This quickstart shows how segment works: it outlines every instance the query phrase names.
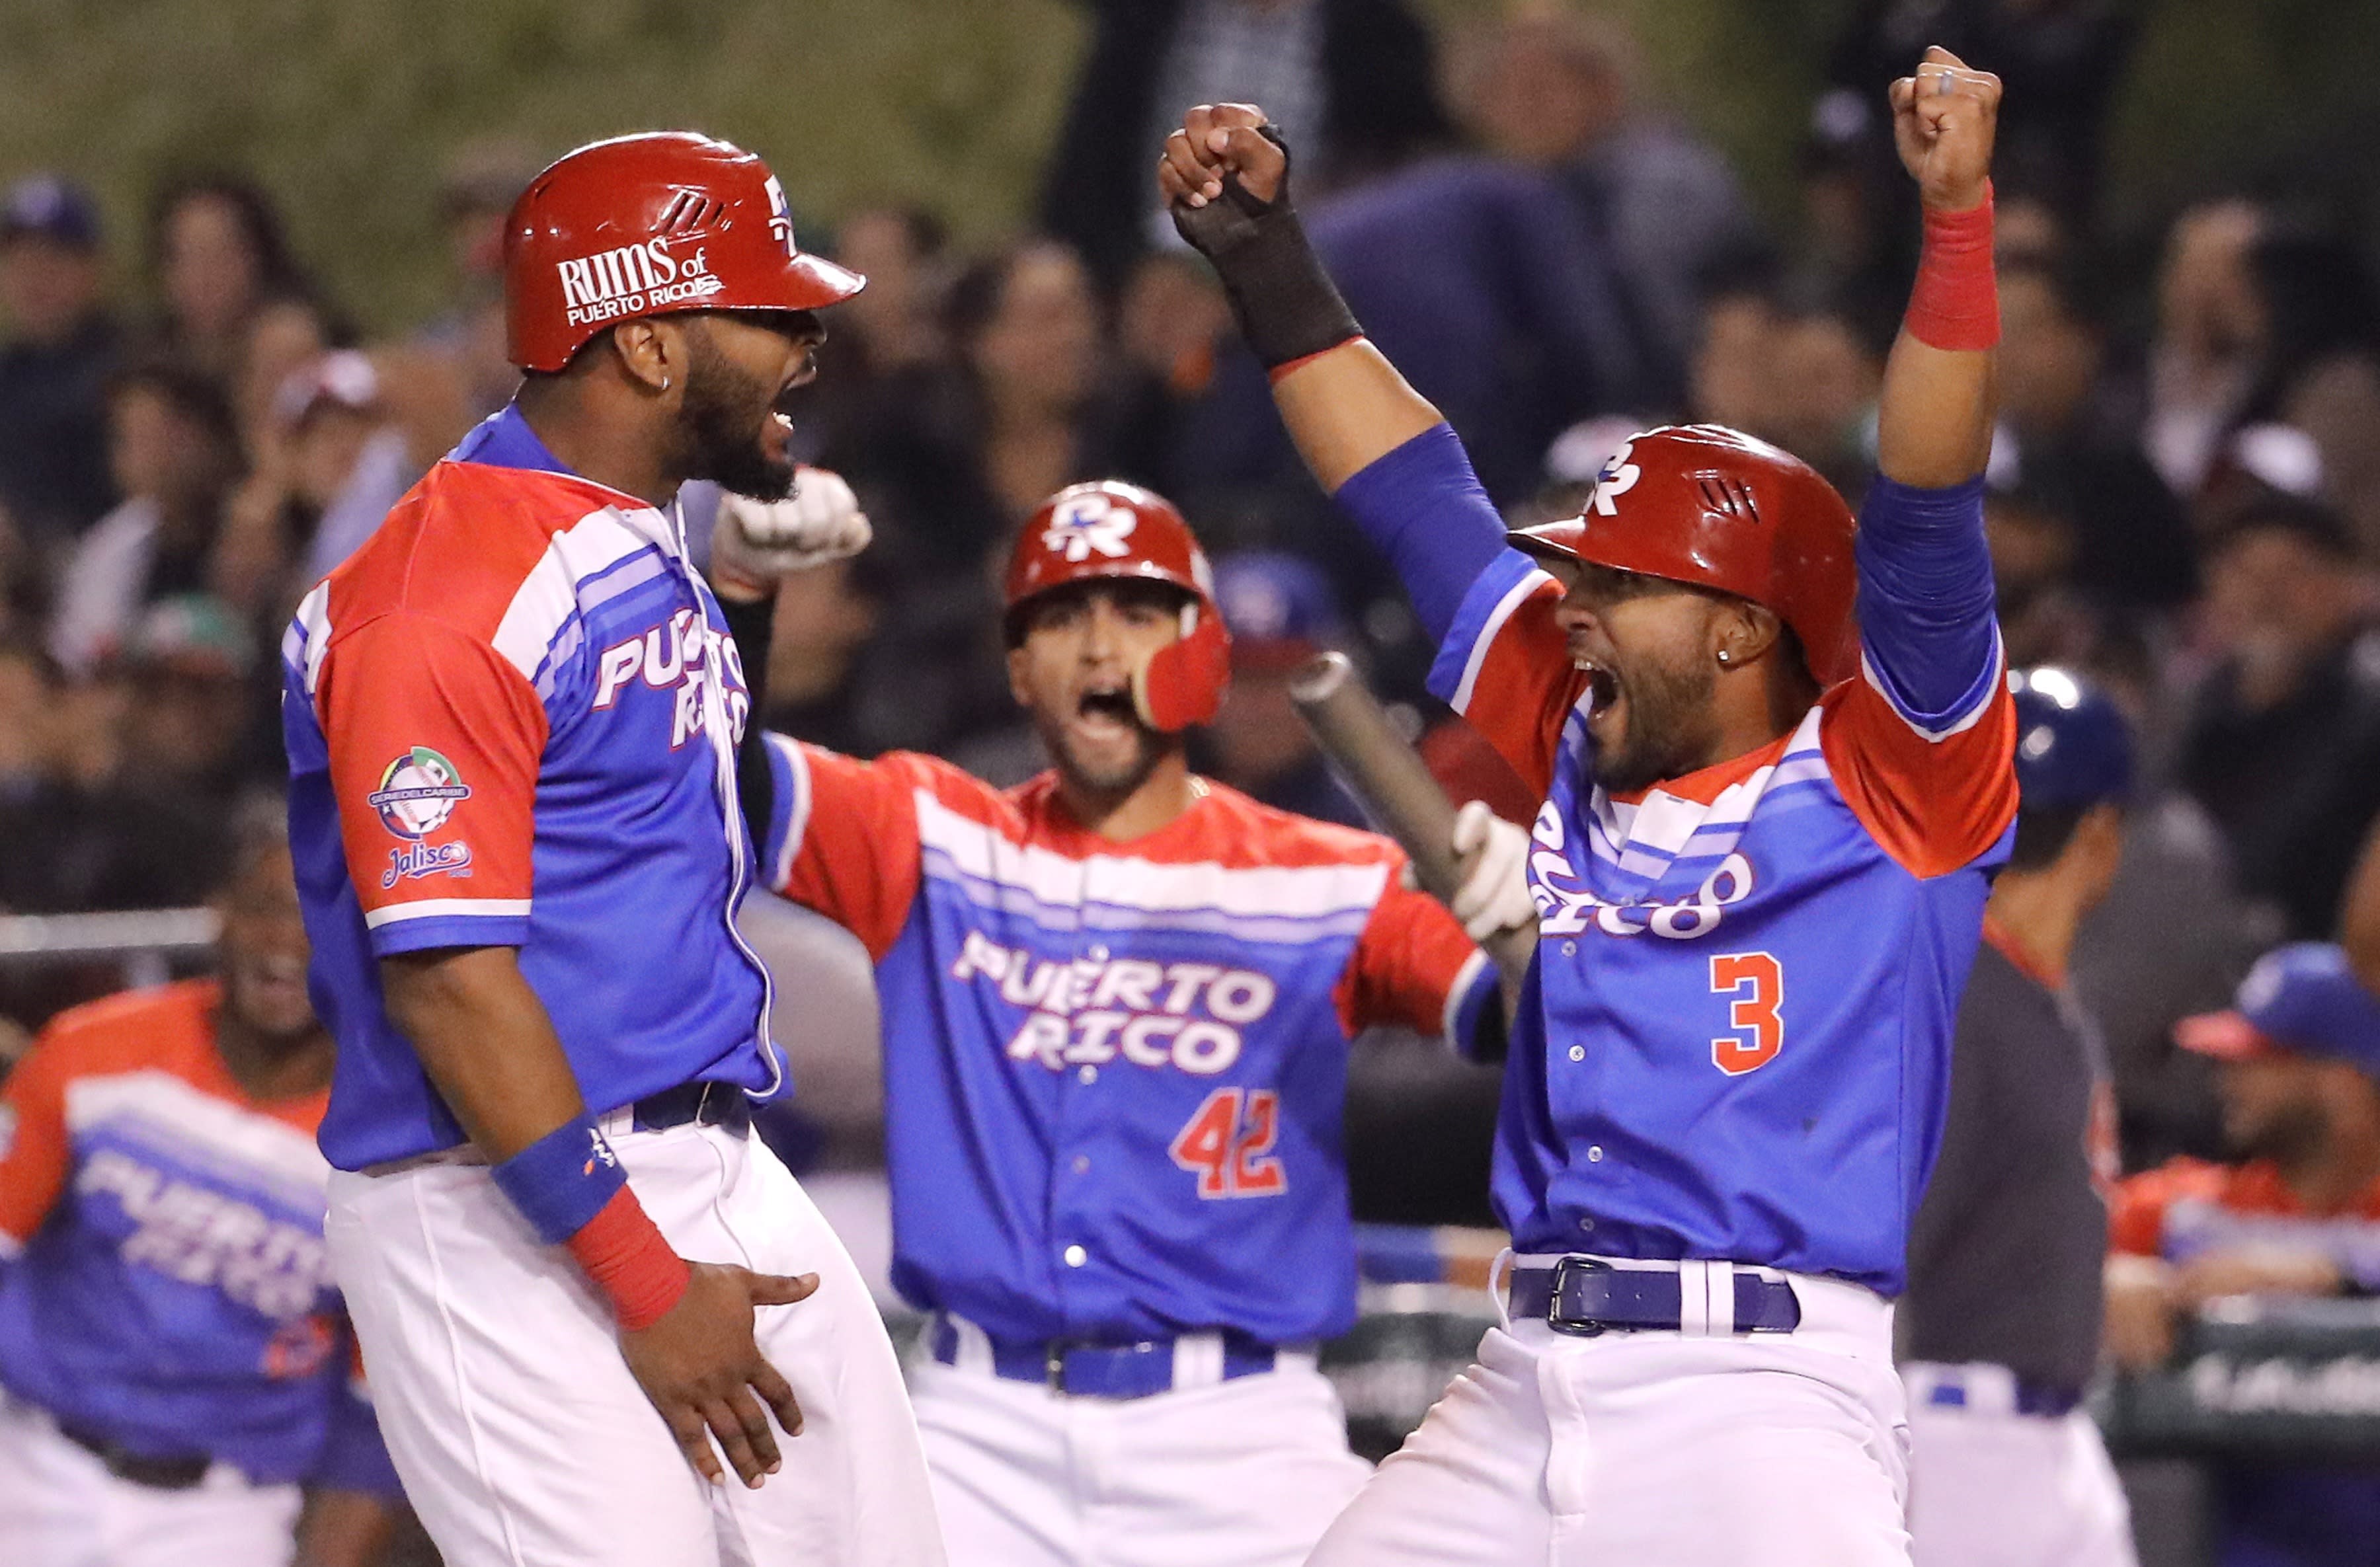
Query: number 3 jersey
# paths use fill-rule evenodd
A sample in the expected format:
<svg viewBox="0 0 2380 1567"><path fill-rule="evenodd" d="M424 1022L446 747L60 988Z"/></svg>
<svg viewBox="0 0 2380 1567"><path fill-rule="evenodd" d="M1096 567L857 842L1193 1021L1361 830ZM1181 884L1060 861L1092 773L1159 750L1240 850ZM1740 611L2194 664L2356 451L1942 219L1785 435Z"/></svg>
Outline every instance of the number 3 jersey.
<svg viewBox="0 0 2380 1567"><path fill-rule="evenodd" d="M895 1284L914 1305L956 1312L1001 1340L1126 1342L1224 1327L1278 1344L1343 1332L1354 1317L1354 1256L1340 1139L1348 1038L1376 1023L1467 1039L1496 986L1485 959L1439 906L1400 884L1403 855L1385 838L1288 815L1210 782L1181 818L1135 842L1112 844L1073 821L1048 776L1003 792L933 759L899 753L869 765L771 735L773 822L763 862L777 890L851 928L874 957L882 1011Z"/></svg>
<svg viewBox="0 0 2380 1567"><path fill-rule="evenodd" d="M1525 555L1482 540L1500 524L1444 428L1374 464L1409 493L1438 496L1427 539L1469 587L1447 619L1430 683L1545 794L1527 868L1541 935L1512 1034L1494 1168L1494 1199L1520 1252L1723 1260L1841 1277L1898 1295L1910 1226L1940 1137L1957 1003L1978 944L1990 873L2005 859L2016 806L2013 726L1981 527L1981 482L1940 491L1876 482L1859 524L1862 674L1829 690L1785 736L1747 754L1629 796L1596 783L1585 684L1554 618L1560 588ZM1339 497L1378 534L1368 483L1358 474Z"/></svg>

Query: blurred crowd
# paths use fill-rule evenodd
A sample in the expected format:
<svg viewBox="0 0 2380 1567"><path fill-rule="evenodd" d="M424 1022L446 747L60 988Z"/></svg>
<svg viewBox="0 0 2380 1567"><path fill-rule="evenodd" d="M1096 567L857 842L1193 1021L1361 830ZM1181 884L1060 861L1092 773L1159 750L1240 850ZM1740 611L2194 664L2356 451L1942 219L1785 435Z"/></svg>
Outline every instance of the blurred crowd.
<svg viewBox="0 0 2380 1567"><path fill-rule="evenodd" d="M1430 652L1387 575L1298 468L1210 274L1171 236L1149 176L1161 130L1199 100L1260 101L1294 149L1297 199L1358 319L1463 435L1490 494L1517 520L1572 506L1632 428L1696 418L1741 427L1807 457L1855 498L1867 478L1881 362L1905 295L1917 225L1882 111L1884 84L1937 39L2009 83L1998 199L2004 339L1988 519L2011 660L2064 662L2098 677L2134 717L2151 764L2118 892L2082 936L2076 986L2110 1039L2128 1165L2221 1149L2209 1069L2171 1047L2174 1020L2217 1006L2260 950L2333 934L2348 872L2380 802L2380 295L2345 214L2221 190L2174 211L2154 247L2116 243L2100 196L2106 110L2128 71L2134 26L2113 0L1873 0L1847 27L1810 114L1791 189L1755 203L1727 160L1653 92L1626 29L1593 11L1524 6L1467 37L1436 37L1407 0L1104 0L1032 223L1001 244L961 249L932 211L891 199L805 235L871 279L840 309L797 428L805 458L847 476L877 527L870 552L787 584L771 650L771 725L849 752L933 751L1004 782L1039 765L1002 687L991 570L1017 521L1066 481L1120 476L1174 497L1217 552L1240 666L1229 711L1201 741L1205 768L1279 804L1352 820L1355 810L1288 715L1287 672L1318 646L1342 646L1409 709L1442 771L1516 815L1532 808L1419 691ZM221 878L236 802L282 775L273 662L288 611L445 448L510 394L500 303L502 216L545 150L489 143L456 160L425 246L446 257L449 303L410 332L362 342L261 187L221 172L164 185L138 233L112 232L71 177L18 170L0 217L0 910L47 912L188 905ZM103 978L0 969L0 1009L28 1027Z"/></svg>

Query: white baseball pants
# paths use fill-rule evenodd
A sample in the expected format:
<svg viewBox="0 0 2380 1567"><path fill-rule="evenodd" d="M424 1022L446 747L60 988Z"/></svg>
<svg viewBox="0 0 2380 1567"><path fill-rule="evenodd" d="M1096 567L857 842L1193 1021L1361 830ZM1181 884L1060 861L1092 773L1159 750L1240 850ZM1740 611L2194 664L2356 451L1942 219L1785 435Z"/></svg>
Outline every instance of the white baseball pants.
<svg viewBox="0 0 2380 1567"><path fill-rule="evenodd" d="M111 1474L99 1458L60 1433L47 1412L0 1393L0 1562L25 1567L287 1567L295 1552L294 1530L302 1500L296 1484L255 1486L229 1465L216 1464L199 1486L182 1491L140 1486Z"/></svg>
<svg viewBox="0 0 2380 1567"><path fill-rule="evenodd" d="M1902 1369L1909 1394L1912 1449L1909 1519L1917 1567L2137 1567L2128 1502L2095 1422L2081 1409L2055 1417L2015 1413L2013 1380L2005 1367L1988 1365L1947 1367L1914 1362ZM1953 1379L1966 1401L1962 1407L1934 1404L1928 1395Z"/></svg>
<svg viewBox="0 0 2380 1567"><path fill-rule="evenodd" d="M1463 1373L1326 1536L1311 1559L1314 1567L1608 1567L1624 1562L1697 1567L1906 1567L1911 1550L1903 1522L1907 1452L1901 1388L1890 1360L1891 1306L1870 1291L1835 1281L1790 1274L1803 1317L1792 1334L1696 1337L1675 1332L1609 1332L1590 1338L1559 1335L1540 1321L1510 1322L1485 1334L1475 1363Z"/></svg>
<svg viewBox="0 0 2380 1567"><path fill-rule="evenodd" d="M1371 1473L1370 1465L1348 1451L1342 1405L1309 1357L1293 1357L1274 1371L1126 1401L1068 1396L980 1371L929 1363L912 1370L912 1390L953 1567L1296 1567Z"/></svg>
<svg viewBox="0 0 2380 1567"><path fill-rule="evenodd" d="M378 1177L334 1172L325 1239L360 1342L382 1432L411 1501L449 1567L934 1567L943 1560L929 1488L896 1357L876 1309L843 1248L788 1172L756 1139L691 1125L659 1132L630 1131L615 1115L603 1127L640 1201L681 1256L779 1274L819 1273L817 1293L796 1305L759 1308L756 1332L761 1351L791 1384L805 1414L802 1435L780 1440L784 1465L758 1490L708 1485L694 1473L621 1357L609 1308L565 1252L540 1244L482 1167L433 1165Z"/></svg>

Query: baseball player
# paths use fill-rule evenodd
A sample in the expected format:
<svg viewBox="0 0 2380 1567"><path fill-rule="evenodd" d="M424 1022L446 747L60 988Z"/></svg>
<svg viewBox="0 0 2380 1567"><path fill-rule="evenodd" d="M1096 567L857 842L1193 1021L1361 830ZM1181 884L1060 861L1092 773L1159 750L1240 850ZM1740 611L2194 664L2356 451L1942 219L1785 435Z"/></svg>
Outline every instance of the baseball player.
<svg viewBox="0 0 2380 1567"><path fill-rule="evenodd" d="M305 993L306 946L286 843L270 820L243 828L233 871L218 896L220 977L127 993L59 1015L0 1092L0 1561L33 1567L285 1567L296 1545L308 1567L360 1567L376 1557L398 1488L368 1406L355 1390L353 1342L323 1255L325 1164L313 1141L326 1102L333 1047ZM304 1486L318 1491L300 1541L293 1541Z"/></svg>
<svg viewBox="0 0 2380 1567"><path fill-rule="evenodd" d="M782 1055L766 1032L770 981L733 922L754 865L735 775L747 693L717 603L689 565L674 491L697 476L768 501L792 486L783 394L808 377L820 307L851 295L863 280L795 247L778 180L751 154L697 135L666 132L593 143L534 179L508 219L505 283L510 356L527 374L518 396L423 477L365 546L305 599L283 647L292 826L315 968L339 1057L321 1143L333 1166L327 1244L356 1322L396 1468L446 1562L694 1567L758 1561L934 1563L941 1557L929 1493L894 1355L859 1276L806 1196L749 1131L749 1100L784 1088Z"/></svg>
<svg viewBox="0 0 2380 1567"><path fill-rule="evenodd" d="M2218 1062L2225 1138L2241 1163L2225 1166L2184 1157L2124 1179L2113 1197L2106 1277L2108 1348L2123 1367L2151 1370L2171 1360L2178 1321L2214 1300L2239 1296L2370 1296L2380 1292L2380 1000L2355 980L2343 949L2328 943L2295 943L2265 954L2240 982L2233 1009L2182 1019L2175 1043ZM2380 1475L2366 1464L2228 1463L2213 1468L2215 1559L2225 1567L2338 1567L2371 1561L2380 1525Z"/></svg>
<svg viewBox="0 0 2380 1567"><path fill-rule="evenodd" d="M1389 554L1442 649L1431 682L1546 797L1526 864L1540 934L1512 1036L1492 1193L1518 1255L1478 1357L1317 1548L1317 1564L1657 1561L1691 1567L1904 1562L1904 1401L1889 1343L1910 1225L1943 1119L1952 1018L2015 809L2010 705L1979 507L1997 328L1987 169L1999 84L1937 50L1891 90L1900 150L1926 203L1925 263L1881 391L1879 477L1859 522L1815 471L1779 450L1712 426L1648 431L1614 453L1581 517L1507 536L1439 417L1366 343L1312 255L1283 191L1288 160L1252 106L1198 107L1168 142L1159 176L1186 237L1214 259L1293 436L1320 482Z"/></svg>
<svg viewBox="0 0 2380 1567"><path fill-rule="evenodd" d="M2107 697L2063 669L2044 667L2012 675L2020 806L2013 846L1985 910L1983 939L1958 1016L1949 1100L1939 1154L1914 1223L1900 1321L1912 1446L1909 1522L1918 1567L2133 1567L2128 1505L2095 1422L2077 1407L2099 1361L2107 1188L2118 1175L2112 1091L2098 1034L2065 989L2065 972L2078 922L2106 895L2121 854L2123 802L2131 782L2131 741L2124 718Z"/></svg>
<svg viewBox="0 0 2380 1567"><path fill-rule="evenodd" d="M1229 675L1230 644L1206 558L1173 506L1148 491L1110 481L1062 490L1024 525L1004 585L1009 678L1055 766L1005 791L929 757L897 753L869 764L773 735L770 885L854 930L875 958L882 1013L895 1285L933 1320L913 1390L953 1561L991 1567L1294 1567L1366 1477L1313 1346L1354 1324L1356 1274L1340 1134L1349 1037L1377 1023L1411 1028L1496 1054L1503 1026L1493 968L1445 910L1402 885L1402 853L1382 838L1274 810L1188 769L1183 731L1215 716Z"/></svg>

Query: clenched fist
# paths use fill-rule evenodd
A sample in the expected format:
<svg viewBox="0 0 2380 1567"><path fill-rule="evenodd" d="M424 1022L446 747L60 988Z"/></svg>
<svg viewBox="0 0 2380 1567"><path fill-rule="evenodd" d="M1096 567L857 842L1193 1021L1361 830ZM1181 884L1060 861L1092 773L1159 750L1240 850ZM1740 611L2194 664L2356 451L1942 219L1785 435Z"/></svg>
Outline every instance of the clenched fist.
<svg viewBox="0 0 2380 1567"><path fill-rule="evenodd" d="M1938 211L1964 211L1985 199L2002 87L1998 76L1968 68L1957 56L1937 46L1929 48L1913 75L1895 81L1889 90L1896 146L1906 169L1918 183L1925 206Z"/></svg>
<svg viewBox="0 0 2380 1567"><path fill-rule="evenodd" d="M730 493L722 496L714 528L710 561L714 590L722 597L754 601L773 593L778 578L858 553L871 541L872 529L848 484L837 475L817 467L798 468L794 493L783 500L765 502Z"/></svg>

